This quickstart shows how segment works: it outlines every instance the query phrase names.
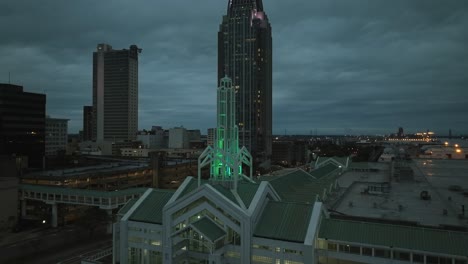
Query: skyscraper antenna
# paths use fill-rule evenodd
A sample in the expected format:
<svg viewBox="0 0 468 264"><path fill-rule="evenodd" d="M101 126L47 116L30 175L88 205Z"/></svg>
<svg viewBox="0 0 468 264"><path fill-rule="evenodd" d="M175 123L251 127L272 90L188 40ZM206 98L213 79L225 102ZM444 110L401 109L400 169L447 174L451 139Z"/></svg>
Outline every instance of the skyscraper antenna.
<svg viewBox="0 0 468 264"><path fill-rule="evenodd" d="M8 83L11 84L10 74L10 70L9 72L8 75L9 73Z"/></svg>

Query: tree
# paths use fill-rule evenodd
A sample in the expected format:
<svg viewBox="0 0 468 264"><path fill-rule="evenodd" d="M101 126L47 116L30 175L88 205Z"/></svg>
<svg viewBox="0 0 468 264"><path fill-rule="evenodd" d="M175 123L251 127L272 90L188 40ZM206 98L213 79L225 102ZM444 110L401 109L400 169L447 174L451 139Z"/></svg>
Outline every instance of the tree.
<svg viewBox="0 0 468 264"><path fill-rule="evenodd" d="M77 225L89 231L89 236L92 237L97 227L108 224L112 220L112 216L107 214L108 213L104 210L100 209L96 207L90 207L83 211L80 215L76 222Z"/></svg>

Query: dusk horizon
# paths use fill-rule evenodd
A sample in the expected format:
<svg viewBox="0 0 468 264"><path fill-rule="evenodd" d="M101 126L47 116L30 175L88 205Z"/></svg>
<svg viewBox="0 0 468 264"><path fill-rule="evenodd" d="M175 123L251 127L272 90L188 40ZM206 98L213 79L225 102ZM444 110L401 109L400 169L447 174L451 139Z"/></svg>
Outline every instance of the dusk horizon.
<svg viewBox="0 0 468 264"><path fill-rule="evenodd" d="M434 1L398 1L390 3L369 1L335 2L297 0L296 4L302 7L289 11L290 3L264 1L265 8L272 25L273 53L273 134L334 134L368 135L396 133L399 126L409 133L431 130L440 135L447 135L450 128L454 136L468 134L468 125L466 121L468 98L467 85L468 51L464 48L468 38L468 4L456 1L440 2ZM50 1L35 4L9 1L0 4L3 23L2 32L9 37L1 40L0 82L22 85L27 92L43 93L47 95L47 114L53 117L69 119L69 133L77 133L83 126L83 105L92 105L92 54L99 43L107 43L117 50L126 49L135 44L143 50L139 58L139 129L150 129L154 124L166 128L181 126L206 132L207 128L216 127L217 49L216 33L226 9L225 1L204 1L194 4L179 0L161 3L146 1L137 5L119 1L110 6L96 2L91 9L86 2L66 3Z"/></svg>

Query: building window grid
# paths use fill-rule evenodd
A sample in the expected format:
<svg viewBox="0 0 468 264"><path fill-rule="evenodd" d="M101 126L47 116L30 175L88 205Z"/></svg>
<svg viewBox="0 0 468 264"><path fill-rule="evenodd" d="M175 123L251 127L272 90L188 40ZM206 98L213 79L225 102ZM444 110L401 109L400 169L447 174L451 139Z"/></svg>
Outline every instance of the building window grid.
<svg viewBox="0 0 468 264"><path fill-rule="evenodd" d="M416 253L410 251L396 250L391 249L369 247L357 245L336 243L321 239L317 239L317 248L320 249L337 252L341 252L351 254L357 254L365 256L369 256L383 258L388 258L397 260L408 261L412 261L412 263L421 263L434 264L432 263L443 264L447 263L449 264L453 263L458 264L468 264L467 260L460 259L441 256Z"/></svg>

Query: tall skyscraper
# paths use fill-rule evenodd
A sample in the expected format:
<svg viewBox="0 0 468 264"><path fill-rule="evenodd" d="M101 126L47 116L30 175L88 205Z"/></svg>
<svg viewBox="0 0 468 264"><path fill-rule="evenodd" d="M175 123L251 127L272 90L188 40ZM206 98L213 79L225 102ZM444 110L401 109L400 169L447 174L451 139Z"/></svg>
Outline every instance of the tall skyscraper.
<svg viewBox="0 0 468 264"><path fill-rule="evenodd" d="M226 14L223 18L218 35L218 81L225 76L231 77L236 95L236 123L239 128L239 144L246 147L253 155L256 161L262 161L270 158L272 149L272 46L271 27L263 8L262 0L229 0Z"/></svg>
<svg viewBox="0 0 468 264"><path fill-rule="evenodd" d="M98 44L97 51L93 53L93 112L94 116L93 125L93 139L99 141L113 141L132 140L136 138L136 134L138 130L138 55L142 50L135 45L131 45L129 49L113 50L111 46L106 44Z"/></svg>
<svg viewBox="0 0 468 264"><path fill-rule="evenodd" d="M45 151L45 125L46 95L26 92L24 92L22 86L7 84L0 84L0 155L4 154L9 155L24 156L28 156L28 167L42 168Z"/></svg>

